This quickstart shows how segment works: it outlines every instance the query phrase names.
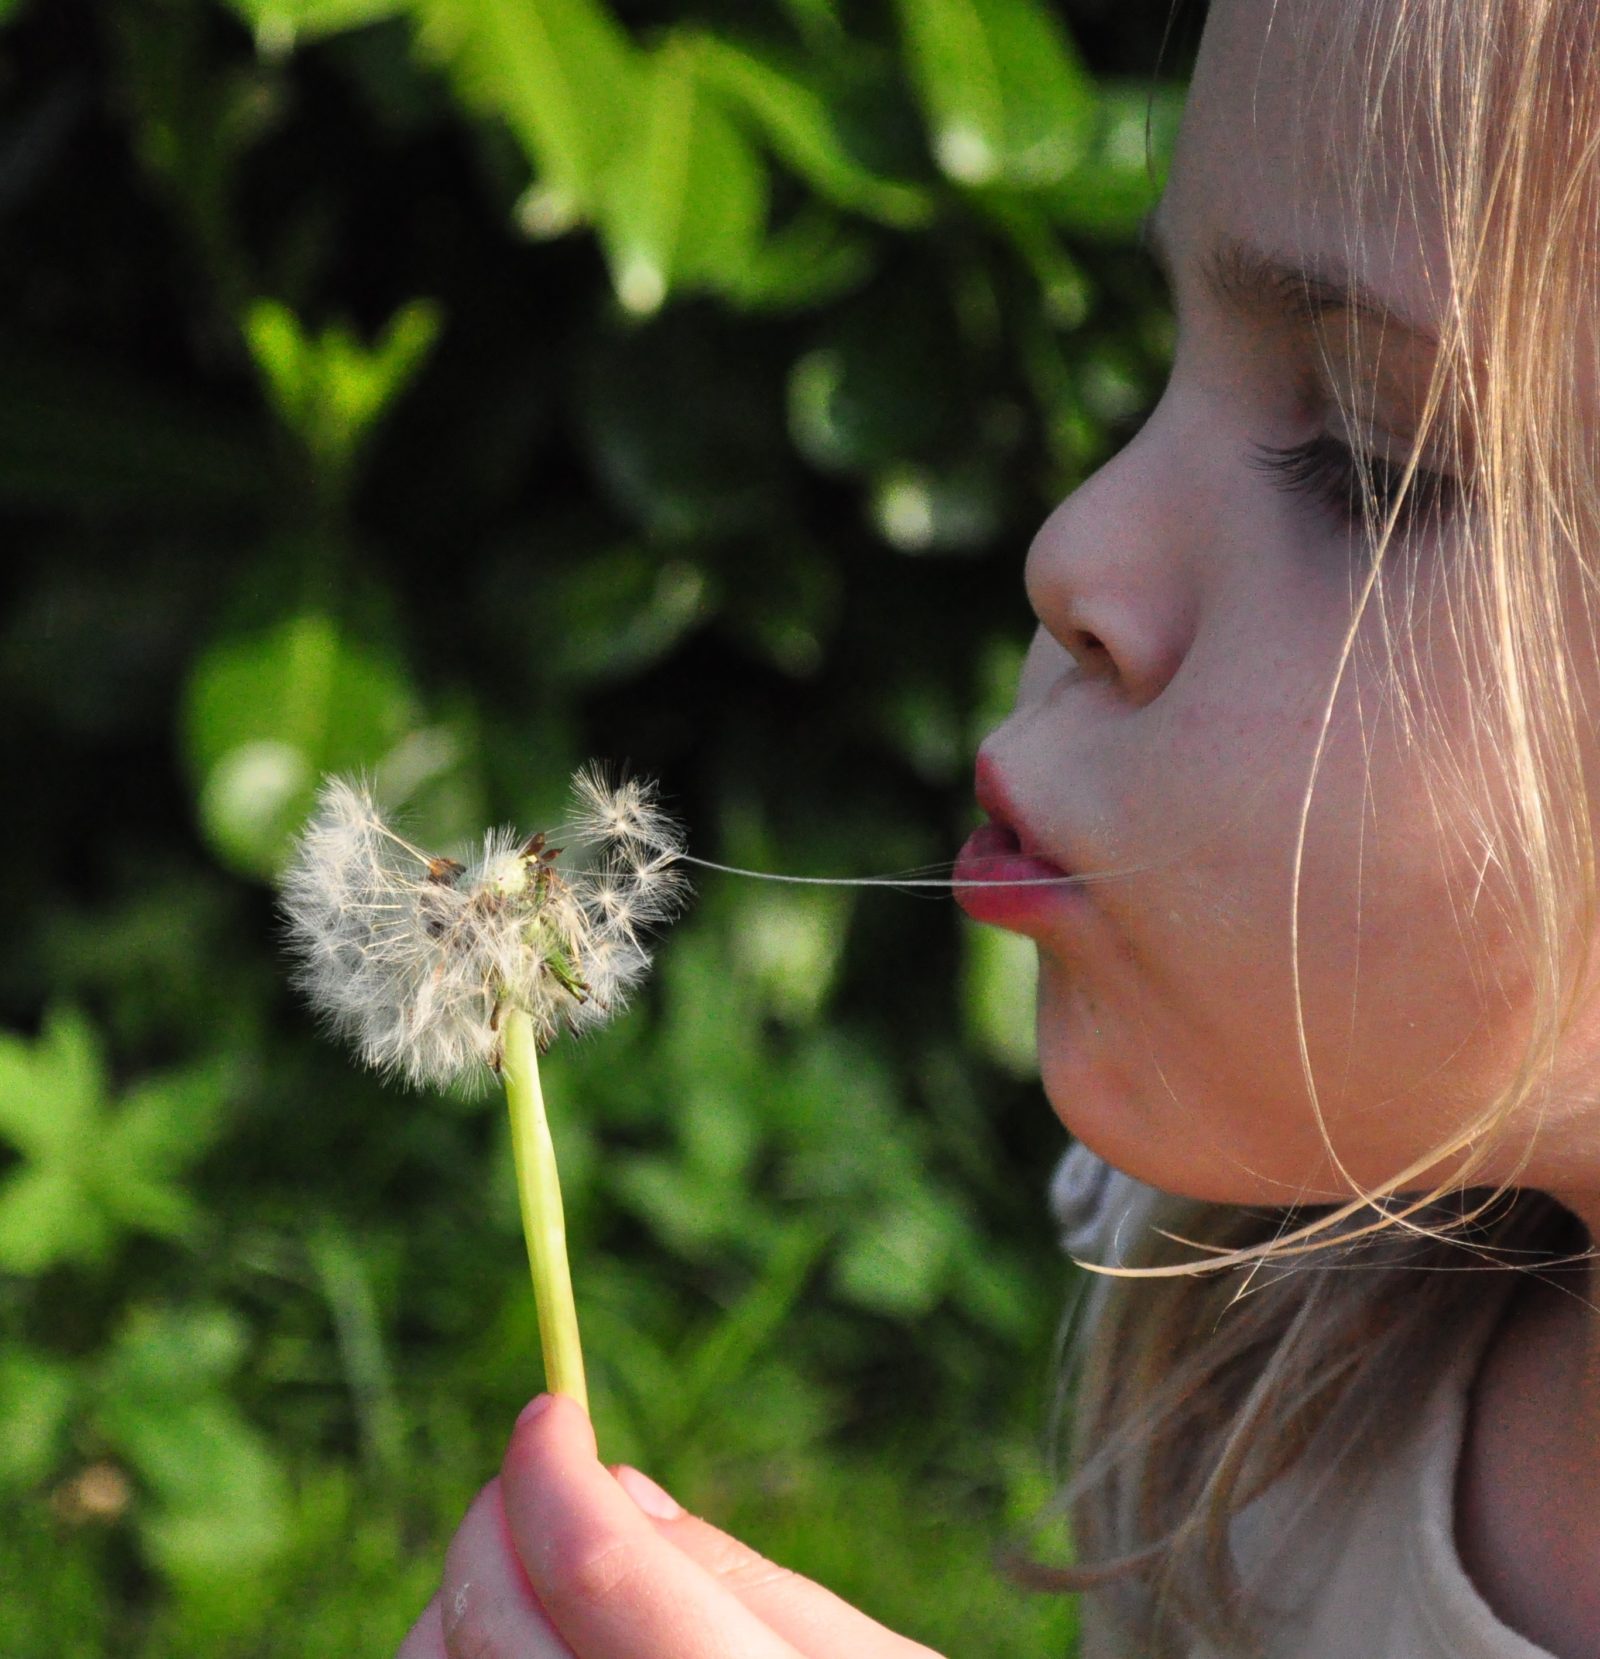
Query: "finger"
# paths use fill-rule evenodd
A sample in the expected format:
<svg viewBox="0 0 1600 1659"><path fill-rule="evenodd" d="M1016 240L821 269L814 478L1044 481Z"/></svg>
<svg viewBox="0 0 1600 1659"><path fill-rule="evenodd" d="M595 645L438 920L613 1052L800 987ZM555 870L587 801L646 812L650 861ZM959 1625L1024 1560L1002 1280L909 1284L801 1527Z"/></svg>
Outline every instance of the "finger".
<svg viewBox="0 0 1600 1659"><path fill-rule="evenodd" d="M439 1599L436 1595L429 1603L406 1637L396 1655L396 1659L448 1659L444 1642Z"/></svg>
<svg viewBox="0 0 1600 1659"><path fill-rule="evenodd" d="M443 1650L448 1659L575 1659L570 1648L561 1640L544 1613L518 1561L507 1530L498 1481L491 1481L475 1498L448 1549L439 1596Z"/></svg>
<svg viewBox="0 0 1600 1659"><path fill-rule="evenodd" d="M510 1536L540 1604L581 1659L798 1659L797 1653L719 1582L658 1535L652 1523L597 1460L592 1428L580 1407L565 1397L544 1395L518 1421L501 1470L501 1490Z"/></svg>
<svg viewBox="0 0 1600 1659"><path fill-rule="evenodd" d="M716 1527L686 1512L656 1483L630 1466L618 1466L613 1472L618 1483L655 1525L657 1532L724 1585L777 1634L805 1653L862 1655L864 1659L939 1659L930 1649L893 1633L815 1582L775 1564Z"/></svg>

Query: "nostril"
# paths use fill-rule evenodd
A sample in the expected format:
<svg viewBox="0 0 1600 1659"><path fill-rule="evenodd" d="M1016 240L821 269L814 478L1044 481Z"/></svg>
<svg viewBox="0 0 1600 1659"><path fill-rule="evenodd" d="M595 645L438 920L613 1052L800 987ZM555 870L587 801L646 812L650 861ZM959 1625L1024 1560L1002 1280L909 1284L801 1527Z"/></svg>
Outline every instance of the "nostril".
<svg viewBox="0 0 1600 1659"><path fill-rule="evenodd" d="M1075 629L1067 643L1067 649L1082 671L1089 672L1105 672L1110 666L1110 653L1099 635L1086 631Z"/></svg>

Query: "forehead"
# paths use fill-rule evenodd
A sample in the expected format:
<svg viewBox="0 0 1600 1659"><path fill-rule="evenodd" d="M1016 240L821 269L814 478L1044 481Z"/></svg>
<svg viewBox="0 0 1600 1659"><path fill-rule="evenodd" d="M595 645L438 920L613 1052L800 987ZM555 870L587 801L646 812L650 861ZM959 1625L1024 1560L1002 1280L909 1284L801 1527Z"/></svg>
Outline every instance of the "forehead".
<svg viewBox="0 0 1600 1659"><path fill-rule="evenodd" d="M1161 216L1192 254L1226 235L1314 264L1335 264L1417 320L1459 319L1461 336L1447 367L1449 381L1471 390L1475 425L1488 397L1505 404L1507 419L1562 425L1568 450L1590 474L1600 473L1600 315L1593 272L1600 266L1600 4L1528 5L1508 0L1213 0ZM1444 203L1448 194L1455 223L1447 238Z"/></svg>
<svg viewBox="0 0 1600 1659"><path fill-rule="evenodd" d="M1404 31L1397 30L1391 0L1212 0L1163 212L1179 236L1204 243L1221 233L1288 254L1319 256L1393 298L1396 309L1420 318L1437 316L1442 303L1443 223L1432 135L1414 105L1418 66L1406 63Z"/></svg>

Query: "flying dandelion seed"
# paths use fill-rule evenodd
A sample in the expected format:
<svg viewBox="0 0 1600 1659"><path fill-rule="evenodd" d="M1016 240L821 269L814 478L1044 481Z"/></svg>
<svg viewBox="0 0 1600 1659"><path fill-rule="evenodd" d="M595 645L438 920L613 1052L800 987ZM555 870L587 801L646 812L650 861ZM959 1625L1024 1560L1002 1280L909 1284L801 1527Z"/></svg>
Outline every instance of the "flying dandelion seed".
<svg viewBox="0 0 1600 1659"><path fill-rule="evenodd" d="M685 847L681 828L658 804L653 786L637 778L614 783L592 766L573 778L574 815L564 838L581 857L558 866L563 850L543 833L527 838L507 829L489 831L469 863L415 848L384 821L365 783L328 779L282 883L282 904L299 987L335 1034L350 1043L368 1065L415 1086L434 1086L500 1069L503 1016L513 1008L528 1014L541 1053L561 1031L591 1030L620 1010L649 967L648 932L679 913L689 890L677 862Z"/></svg>

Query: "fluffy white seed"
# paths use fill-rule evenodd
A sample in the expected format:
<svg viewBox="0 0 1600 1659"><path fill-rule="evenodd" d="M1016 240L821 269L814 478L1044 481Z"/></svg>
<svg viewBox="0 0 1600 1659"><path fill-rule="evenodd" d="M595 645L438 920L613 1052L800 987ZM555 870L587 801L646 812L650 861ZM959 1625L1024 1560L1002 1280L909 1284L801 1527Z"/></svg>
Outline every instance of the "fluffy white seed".
<svg viewBox="0 0 1600 1659"><path fill-rule="evenodd" d="M681 830L656 803L654 786L637 779L613 786L598 768L587 768L573 780L573 837L597 853L590 867L558 866L553 853L507 829L490 831L470 862L439 859L413 846L384 823L365 782L328 779L283 879L281 900L298 986L335 1034L351 1043L365 1062L414 1086L434 1086L499 1066L498 1018L508 1006L526 1010L542 1048L562 1030L592 1030L621 1008L650 965L643 933L678 913L689 891L674 862L685 846Z"/></svg>

